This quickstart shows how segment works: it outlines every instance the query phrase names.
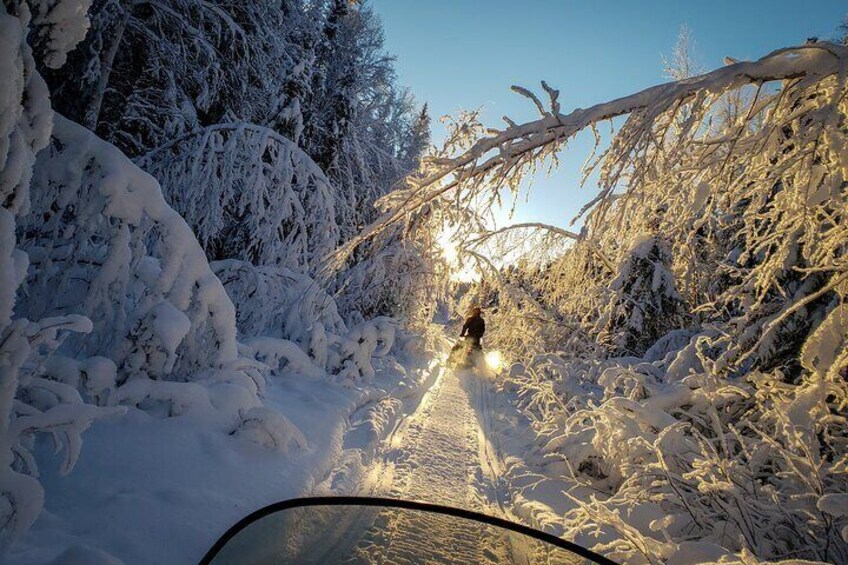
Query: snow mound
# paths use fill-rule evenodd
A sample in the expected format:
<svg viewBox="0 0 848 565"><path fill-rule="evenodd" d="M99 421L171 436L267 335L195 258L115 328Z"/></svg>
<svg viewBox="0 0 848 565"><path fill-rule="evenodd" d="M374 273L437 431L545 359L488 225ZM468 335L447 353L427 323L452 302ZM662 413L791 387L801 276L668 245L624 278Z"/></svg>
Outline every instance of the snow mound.
<svg viewBox="0 0 848 565"><path fill-rule="evenodd" d="M245 340L241 346L242 353L254 358L275 370L290 372L313 378L321 378L326 376L325 371L314 363L307 353L302 350L297 344L289 340L266 337L258 337Z"/></svg>
<svg viewBox="0 0 848 565"><path fill-rule="evenodd" d="M306 438L302 432L283 415L278 411L264 407L255 407L240 414L241 420L237 428L231 434L243 438L263 446L286 454L292 445L298 449L305 449L309 446Z"/></svg>
<svg viewBox="0 0 848 565"><path fill-rule="evenodd" d="M76 545L68 548L48 564L50 565L124 565L124 562L116 558L101 550L80 545Z"/></svg>

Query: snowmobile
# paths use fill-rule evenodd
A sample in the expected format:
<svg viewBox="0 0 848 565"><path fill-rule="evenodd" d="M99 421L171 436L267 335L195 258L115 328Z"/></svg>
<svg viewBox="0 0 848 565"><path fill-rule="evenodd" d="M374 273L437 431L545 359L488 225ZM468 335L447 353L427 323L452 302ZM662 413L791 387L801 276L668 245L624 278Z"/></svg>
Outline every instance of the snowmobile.
<svg viewBox="0 0 848 565"><path fill-rule="evenodd" d="M482 347L479 342L469 337L461 337L453 346L447 360L448 367L454 369L468 369L476 366L483 358L483 354Z"/></svg>
<svg viewBox="0 0 848 565"><path fill-rule="evenodd" d="M242 564L246 565L350 563L462 563L477 562L480 556L502 563L564 564L593 563L609 565L615 562L574 543L524 525L474 511L409 500L370 497L340 496L302 498L278 502L256 511L236 523L219 539L200 561L201 565Z"/></svg>

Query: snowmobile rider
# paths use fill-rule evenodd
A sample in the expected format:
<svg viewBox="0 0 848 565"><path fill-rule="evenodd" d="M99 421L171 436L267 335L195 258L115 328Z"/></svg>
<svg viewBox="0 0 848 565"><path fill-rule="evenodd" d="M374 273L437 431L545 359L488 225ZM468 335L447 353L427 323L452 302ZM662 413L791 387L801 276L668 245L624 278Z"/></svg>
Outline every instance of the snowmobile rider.
<svg viewBox="0 0 848 565"><path fill-rule="evenodd" d="M481 307L473 307L470 312L470 316L466 320L461 331L460 338L464 337L472 342L472 347L478 349L482 349L481 340L485 332L485 324L484 320L481 316Z"/></svg>

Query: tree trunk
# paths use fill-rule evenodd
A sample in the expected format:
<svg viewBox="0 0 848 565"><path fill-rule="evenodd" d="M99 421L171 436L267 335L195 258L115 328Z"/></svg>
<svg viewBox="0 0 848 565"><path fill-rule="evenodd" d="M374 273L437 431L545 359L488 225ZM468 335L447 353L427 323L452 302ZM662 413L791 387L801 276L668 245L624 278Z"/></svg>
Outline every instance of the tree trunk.
<svg viewBox="0 0 848 565"><path fill-rule="evenodd" d="M117 53L123 40L123 36L136 3L132 1L128 6L122 7L123 13L115 28L112 41L105 53L101 56L100 75L83 117L83 126L92 131L96 131L103 101Z"/></svg>

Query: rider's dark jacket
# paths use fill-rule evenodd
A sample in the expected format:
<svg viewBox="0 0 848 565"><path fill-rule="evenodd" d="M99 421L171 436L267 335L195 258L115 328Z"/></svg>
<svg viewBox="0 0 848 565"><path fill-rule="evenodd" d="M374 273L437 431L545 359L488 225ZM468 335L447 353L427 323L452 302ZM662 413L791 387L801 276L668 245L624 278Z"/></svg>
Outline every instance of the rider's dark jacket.
<svg viewBox="0 0 848 565"><path fill-rule="evenodd" d="M477 316L472 316L466 319L461 332L460 337L464 337L467 336L472 338L478 345L485 332L485 323L482 317L475 315Z"/></svg>

